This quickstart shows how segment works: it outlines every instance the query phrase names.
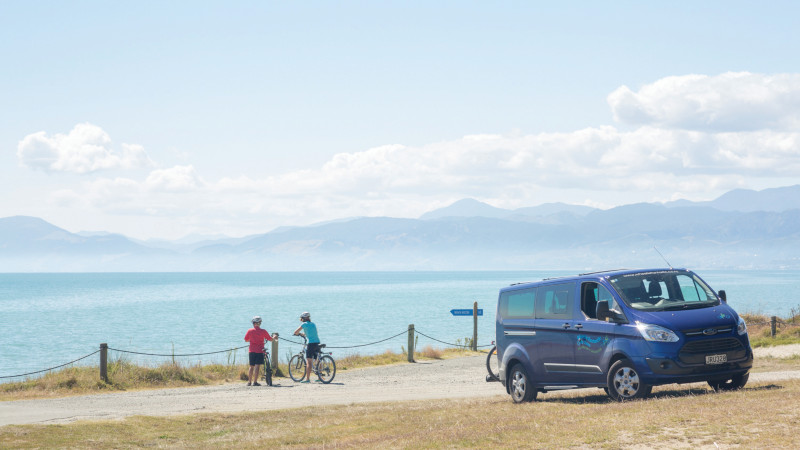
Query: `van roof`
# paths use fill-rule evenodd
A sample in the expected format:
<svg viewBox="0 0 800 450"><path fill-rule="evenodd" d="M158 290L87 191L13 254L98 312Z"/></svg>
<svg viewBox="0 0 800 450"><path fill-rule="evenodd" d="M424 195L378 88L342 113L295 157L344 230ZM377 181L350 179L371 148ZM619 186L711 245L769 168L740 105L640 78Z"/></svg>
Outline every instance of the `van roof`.
<svg viewBox="0 0 800 450"><path fill-rule="evenodd" d="M648 269L614 269L582 273L576 275L546 278L539 281L532 281L513 283L508 287L536 284L548 281L561 280L567 281L572 280L593 279L604 278L612 276L621 275L640 273L661 272L667 271L671 272L676 271L683 271L688 270L683 268L652 268Z"/></svg>

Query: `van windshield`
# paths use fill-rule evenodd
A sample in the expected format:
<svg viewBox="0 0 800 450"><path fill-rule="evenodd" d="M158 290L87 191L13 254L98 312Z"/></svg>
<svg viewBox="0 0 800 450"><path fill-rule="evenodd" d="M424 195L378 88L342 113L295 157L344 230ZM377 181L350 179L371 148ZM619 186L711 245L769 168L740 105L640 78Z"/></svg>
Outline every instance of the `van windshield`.
<svg viewBox="0 0 800 450"><path fill-rule="evenodd" d="M635 309L649 311L660 311L689 309L710 307L719 305L719 301L714 293L701 279L691 272L666 270L667 271L644 272L613 276L609 278L611 284L626 304Z"/></svg>

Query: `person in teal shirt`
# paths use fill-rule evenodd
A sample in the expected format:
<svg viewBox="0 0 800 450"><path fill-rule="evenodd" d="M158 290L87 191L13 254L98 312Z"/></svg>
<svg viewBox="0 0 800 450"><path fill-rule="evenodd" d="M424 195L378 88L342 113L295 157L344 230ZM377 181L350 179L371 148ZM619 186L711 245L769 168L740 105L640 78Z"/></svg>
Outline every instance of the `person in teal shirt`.
<svg viewBox="0 0 800 450"><path fill-rule="evenodd" d="M313 359L319 351L320 342L316 326L311 320L309 312L303 312L300 317L301 324L292 334L306 337L308 341L306 352L306 370L303 378L300 382L309 384Z"/></svg>

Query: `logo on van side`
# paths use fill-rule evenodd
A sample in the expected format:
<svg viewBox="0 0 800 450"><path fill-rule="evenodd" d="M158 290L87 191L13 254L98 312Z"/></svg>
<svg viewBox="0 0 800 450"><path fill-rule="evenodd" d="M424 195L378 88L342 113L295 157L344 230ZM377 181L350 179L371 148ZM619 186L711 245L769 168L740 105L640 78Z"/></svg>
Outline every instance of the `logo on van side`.
<svg viewBox="0 0 800 450"><path fill-rule="evenodd" d="M593 339L585 335L579 334L577 337L577 345L578 350L586 350L592 353L597 353L601 352L611 339L607 336L597 337Z"/></svg>

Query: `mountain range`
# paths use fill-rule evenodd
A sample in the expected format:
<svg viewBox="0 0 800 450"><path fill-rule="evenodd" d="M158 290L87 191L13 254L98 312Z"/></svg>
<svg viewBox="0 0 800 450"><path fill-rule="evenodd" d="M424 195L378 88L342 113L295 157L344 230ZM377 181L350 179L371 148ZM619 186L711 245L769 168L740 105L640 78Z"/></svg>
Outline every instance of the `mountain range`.
<svg viewBox="0 0 800 450"><path fill-rule="evenodd" d="M473 199L464 199L416 218L364 217L338 220L304 227L282 227L266 233L239 238L191 236L177 241L141 241L106 232L69 232L39 218L22 216L0 218L0 272L210 271L409 270L487 270L544 269L595 270L620 267L676 266L698 268L800 268L800 185L756 191L735 189L712 201L631 204L605 210L583 206L554 203L511 210L497 208Z"/></svg>

